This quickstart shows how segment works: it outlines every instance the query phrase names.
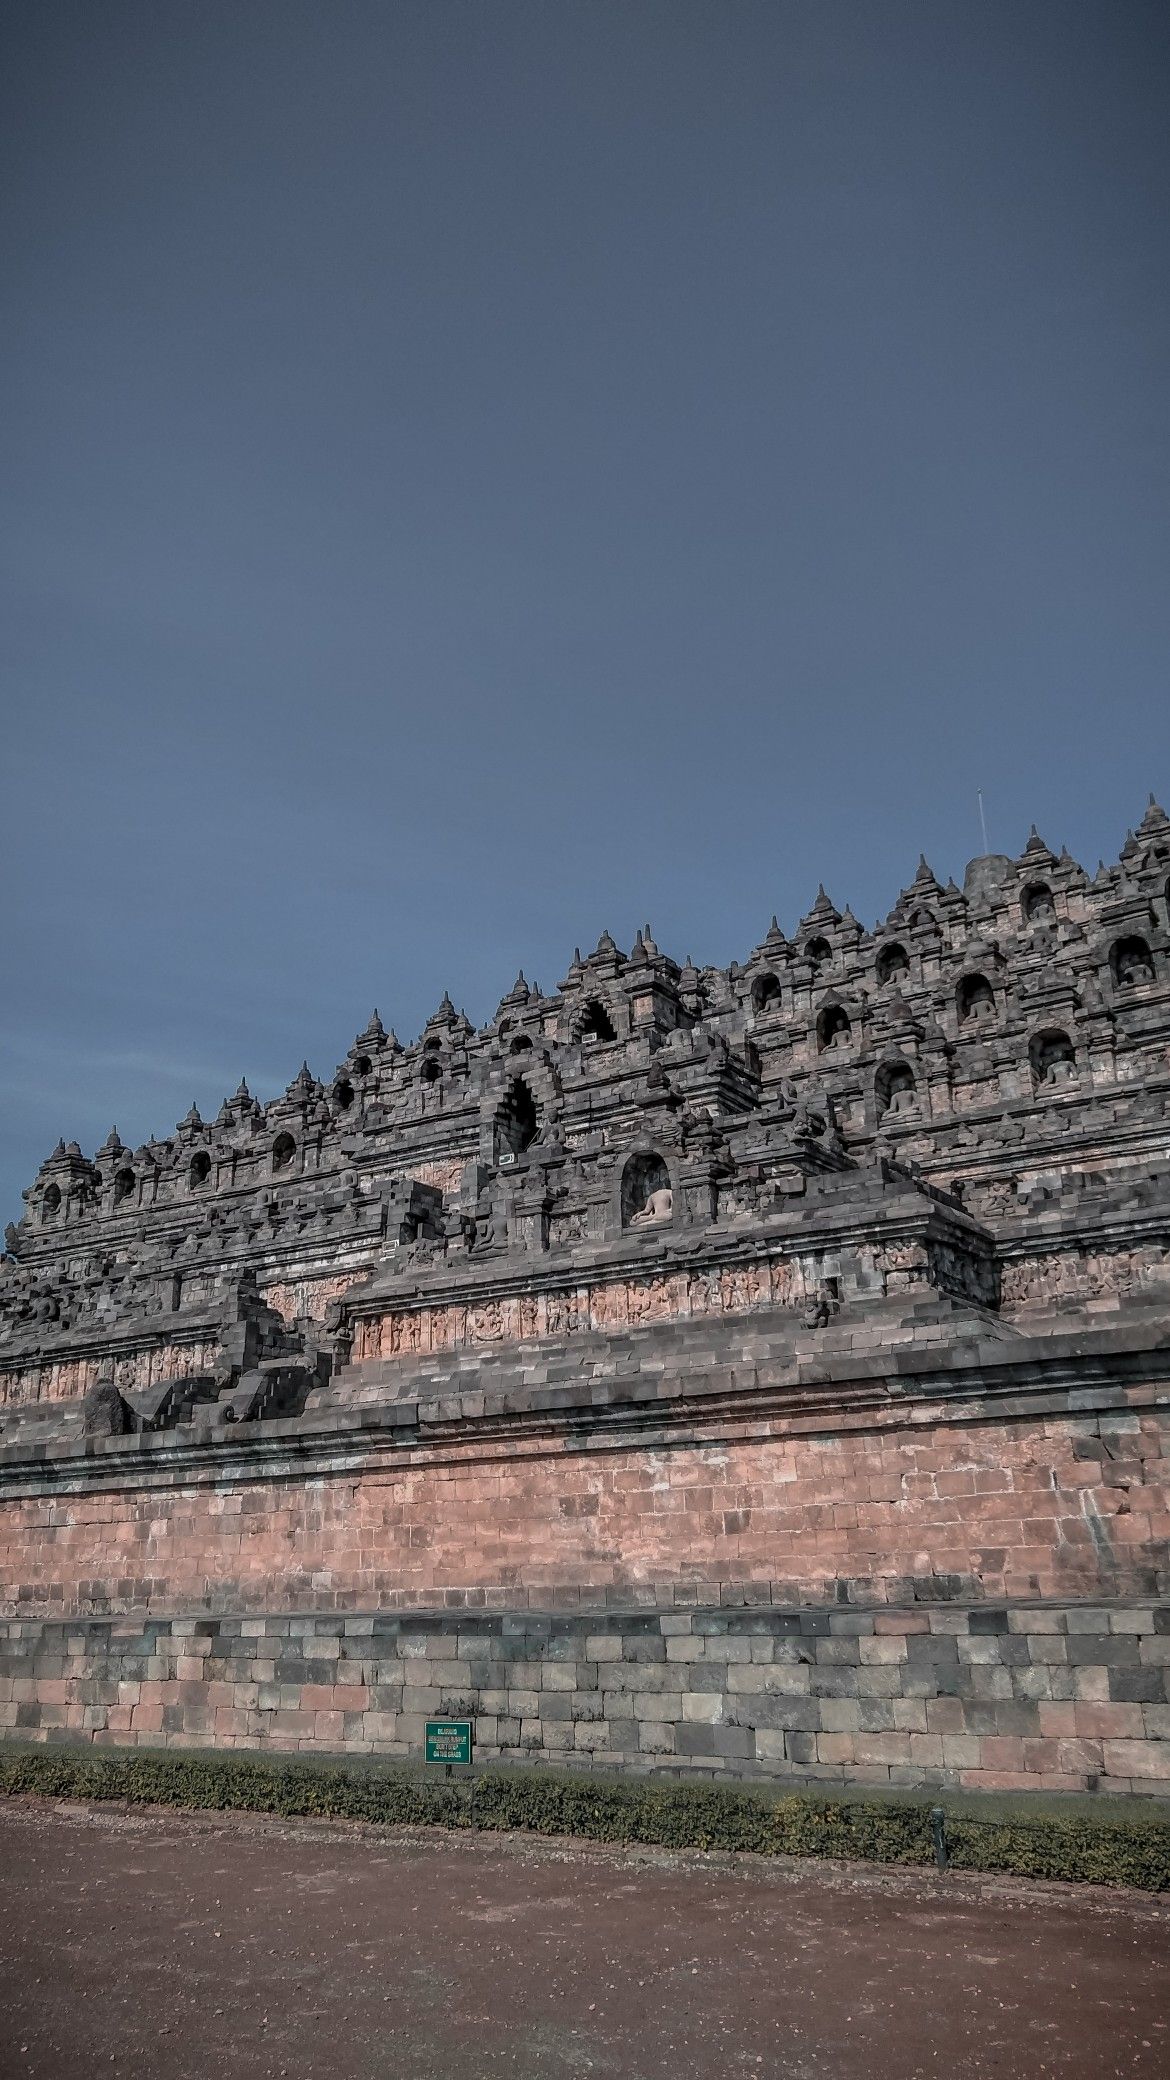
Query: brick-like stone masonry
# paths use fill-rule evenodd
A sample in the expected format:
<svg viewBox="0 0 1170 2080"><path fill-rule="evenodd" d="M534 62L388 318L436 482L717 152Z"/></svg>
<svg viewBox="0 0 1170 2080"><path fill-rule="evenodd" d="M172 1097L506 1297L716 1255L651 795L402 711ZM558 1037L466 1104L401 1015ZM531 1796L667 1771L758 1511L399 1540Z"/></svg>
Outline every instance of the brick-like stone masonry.
<svg viewBox="0 0 1170 2080"><path fill-rule="evenodd" d="M985 1607L976 1609L521 1613L217 1618L0 1623L0 1725L24 1739L341 1752L418 1759L427 1716L473 1716L477 1761L532 1761L786 1781L1170 1793L1170 1607Z"/></svg>

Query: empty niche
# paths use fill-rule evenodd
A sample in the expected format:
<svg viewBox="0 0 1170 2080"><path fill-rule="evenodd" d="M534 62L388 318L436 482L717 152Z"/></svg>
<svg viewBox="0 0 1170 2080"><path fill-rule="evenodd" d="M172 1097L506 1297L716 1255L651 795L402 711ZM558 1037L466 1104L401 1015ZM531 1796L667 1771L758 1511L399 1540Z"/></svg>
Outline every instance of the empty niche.
<svg viewBox="0 0 1170 2080"><path fill-rule="evenodd" d="M579 1039L585 1046L611 1042L616 1039L616 1032L611 1018L605 1006L597 1000L590 1000L583 1009L579 1030Z"/></svg>
<svg viewBox="0 0 1170 2080"><path fill-rule="evenodd" d="M535 1141L538 1130L538 1111L531 1092L522 1078L515 1078L510 1084L496 1113L494 1129L495 1161L505 1166L513 1163Z"/></svg>

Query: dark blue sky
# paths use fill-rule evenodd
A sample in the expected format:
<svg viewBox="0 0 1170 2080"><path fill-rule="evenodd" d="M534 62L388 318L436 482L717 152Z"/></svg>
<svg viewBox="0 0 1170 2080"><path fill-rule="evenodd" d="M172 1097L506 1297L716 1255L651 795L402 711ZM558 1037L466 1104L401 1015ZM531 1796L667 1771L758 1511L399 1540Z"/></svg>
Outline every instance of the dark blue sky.
<svg viewBox="0 0 1170 2080"><path fill-rule="evenodd" d="M1088 863L1115 855L1149 788L1170 792L1168 9L1162 0L486 0L8 1L0 59L4 801L0 1202L6 1219L59 1133L92 1149L114 1120L133 1144L248 1079L266 1097L308 1060L328 1074L374 1005L410 1039L445 989L482 1022L521 966L549 988L605 926L626 946L643 920L677 957L727 961L808 907L820 879L867 922L887 909L924 848L943 879L980 849L974 789L985 789L992 846L1018 851L1031 821Z"/></svg>

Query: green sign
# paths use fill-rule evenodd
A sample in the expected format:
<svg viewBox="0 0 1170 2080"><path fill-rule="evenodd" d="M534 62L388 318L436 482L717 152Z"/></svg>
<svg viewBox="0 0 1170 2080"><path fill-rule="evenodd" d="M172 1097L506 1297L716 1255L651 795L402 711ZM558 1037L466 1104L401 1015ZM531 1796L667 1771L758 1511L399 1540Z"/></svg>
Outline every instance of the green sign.
<svg viewBox="0 0 1170 2080"><path fill-rule="evenodd" d="M430 1763L470 1765L472 1757L473 1727L471 1720L442 1719L425 1721L425 1762Z"/></svg>

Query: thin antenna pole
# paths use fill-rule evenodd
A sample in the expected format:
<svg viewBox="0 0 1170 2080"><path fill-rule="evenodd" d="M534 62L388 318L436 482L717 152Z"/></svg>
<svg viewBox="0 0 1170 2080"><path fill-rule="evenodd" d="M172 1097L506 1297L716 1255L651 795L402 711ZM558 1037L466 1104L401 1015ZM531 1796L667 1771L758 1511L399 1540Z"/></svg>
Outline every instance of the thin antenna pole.
<svg viewBox="0 0 1170 2080"><path fill-rule="evenodd" d="M985 856L989 851L989 844L984 809L983 794L981 788L977 793L977 798L983 843L983 848Z"/></svg>

